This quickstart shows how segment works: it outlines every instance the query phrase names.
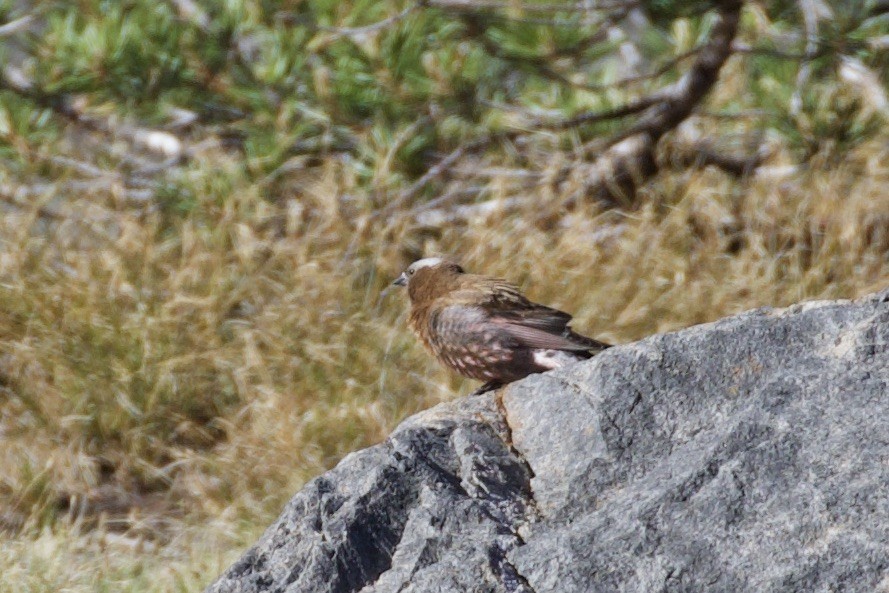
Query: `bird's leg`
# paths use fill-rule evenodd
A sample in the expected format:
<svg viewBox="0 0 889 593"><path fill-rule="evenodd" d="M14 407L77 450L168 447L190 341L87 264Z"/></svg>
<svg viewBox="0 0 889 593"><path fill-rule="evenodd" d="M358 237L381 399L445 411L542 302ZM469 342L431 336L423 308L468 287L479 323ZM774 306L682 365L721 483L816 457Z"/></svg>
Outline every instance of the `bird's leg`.
<svg viewBox="0 0 889 593"><path fill-rule="evenodd" d="M469 395L471 396L475 396L483 394L490 391L495 390L504 385L502 382L496 380L492 380L487 382L478 388Z"/></svg>

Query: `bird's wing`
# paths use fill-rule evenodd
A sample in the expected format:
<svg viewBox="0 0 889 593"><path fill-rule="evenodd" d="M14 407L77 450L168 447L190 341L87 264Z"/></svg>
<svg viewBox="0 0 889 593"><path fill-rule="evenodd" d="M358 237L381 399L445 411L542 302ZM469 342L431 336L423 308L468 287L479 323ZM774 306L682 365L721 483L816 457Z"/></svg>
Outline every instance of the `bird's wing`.
<svg viewBox="0 0 889 593"><path fill-rule="evenodd" d="M483 320L487 330L516 341L519 345L529 348L534 348L581 351L605 348L605 344L574 333L567 325L572 318L568 313L529 301L514 285L499 280L487 279L483 285L476 281L473 287L462 290L452 296L456 300L471 306Z"/></svg>
<svg viewBox="0 0 889 593"><path fill-rule="evenodd" d="M533 348L576 351L588 351L595 345L577 339L582 337L567 329L560 333L555 333L523 323L518 323L495 315L488 321L527 348Z"/></svg>

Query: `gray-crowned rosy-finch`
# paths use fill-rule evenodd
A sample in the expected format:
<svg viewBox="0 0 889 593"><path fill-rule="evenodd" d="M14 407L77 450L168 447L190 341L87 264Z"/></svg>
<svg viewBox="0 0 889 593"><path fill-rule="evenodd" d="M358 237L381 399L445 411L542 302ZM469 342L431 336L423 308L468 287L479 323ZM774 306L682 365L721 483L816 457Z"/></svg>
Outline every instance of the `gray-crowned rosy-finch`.
<svg viewBox="0 0 889 593"><path fill-rule="evenodd" d="M568 325L572 315L529 301L515 286L501 279L467 273L457 264L441 258L431 257L413 262L393 284L407 287L411 305L409 324L426 348L447 367L465 376L486 382L476 393L482 393L527 376L560 367L567 363L590 358L610 345L575 333Z"/></svg>

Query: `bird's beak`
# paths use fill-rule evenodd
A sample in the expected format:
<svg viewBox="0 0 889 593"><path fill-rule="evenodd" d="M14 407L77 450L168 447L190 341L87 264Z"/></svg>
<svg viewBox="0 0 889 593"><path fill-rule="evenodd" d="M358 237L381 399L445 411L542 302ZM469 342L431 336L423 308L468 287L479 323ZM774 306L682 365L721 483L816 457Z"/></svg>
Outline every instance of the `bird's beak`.
<svg viewBox="0 0 889 593"><path fill-rule="evenodd" d="M407 274L403 273L393 282L393 285L398 286L406 286L408 282Z"/></svg>

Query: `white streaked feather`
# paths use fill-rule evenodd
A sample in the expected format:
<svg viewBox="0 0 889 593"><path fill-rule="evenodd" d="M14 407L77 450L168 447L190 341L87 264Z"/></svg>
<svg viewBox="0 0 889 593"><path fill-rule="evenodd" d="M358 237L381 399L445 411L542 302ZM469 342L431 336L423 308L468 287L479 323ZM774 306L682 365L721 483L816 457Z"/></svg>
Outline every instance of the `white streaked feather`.
<svg viewBox="0 0 889 593"><path fill-rule="evenodd" d="M560 368L572 362L580 361L584 358L567 351L548 349L535 349L533 352L533 359L534 363L547 369L553 369Z"/></svg>

